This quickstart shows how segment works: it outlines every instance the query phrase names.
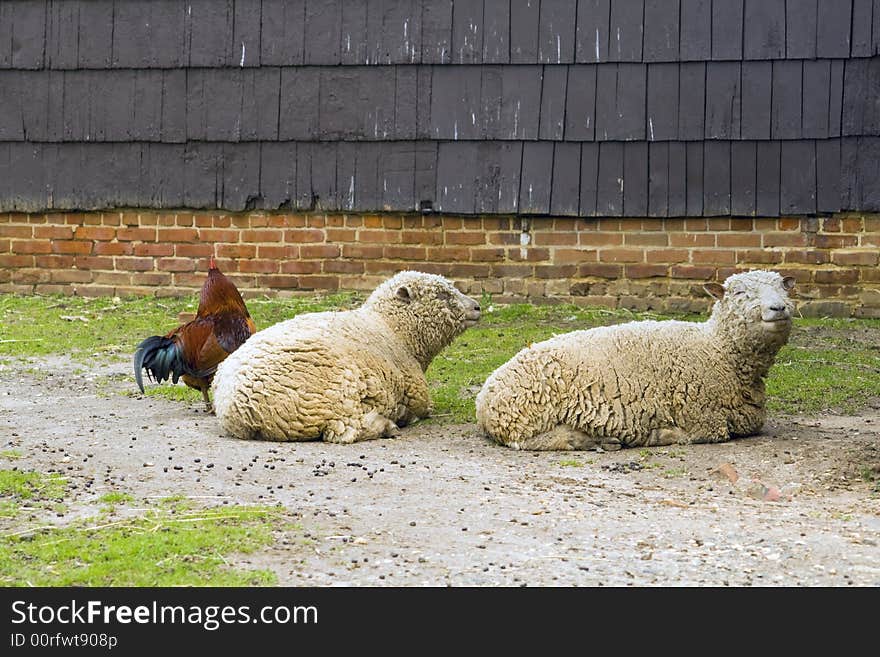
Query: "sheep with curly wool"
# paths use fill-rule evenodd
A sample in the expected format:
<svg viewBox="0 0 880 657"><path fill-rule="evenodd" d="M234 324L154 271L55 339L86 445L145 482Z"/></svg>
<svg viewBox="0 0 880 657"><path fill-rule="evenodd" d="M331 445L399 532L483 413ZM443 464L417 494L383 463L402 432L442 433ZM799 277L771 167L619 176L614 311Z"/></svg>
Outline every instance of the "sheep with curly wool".
<svg viewBox="0 0 880 657"><path fill-rule="evenodd" d="M480 306L441 276L411 271L398 273L377 288L357 310L304 314L259 331L222 363L213 379L214 406L221 428L237 438L283 441L319 440L346 443L398 435L397 428L429 414L430 407L428 387L424 372L434 357L466 328L475 324L480 316Z"/></svg>
<svg viewBox="0 0 880 657"><path fill-rule="evenodd" d="M621 447L716 442L757 433L765 421L764 378L790 333L793 304L788 295L796 281L772 271L751 271L730 276L723 284L709 283L703 288L717 300L706 323L676 321L641 321L566 333L525 348L489 376L476 399L477 419L482 429L498 443L525 450L617 449Z"/></svg>

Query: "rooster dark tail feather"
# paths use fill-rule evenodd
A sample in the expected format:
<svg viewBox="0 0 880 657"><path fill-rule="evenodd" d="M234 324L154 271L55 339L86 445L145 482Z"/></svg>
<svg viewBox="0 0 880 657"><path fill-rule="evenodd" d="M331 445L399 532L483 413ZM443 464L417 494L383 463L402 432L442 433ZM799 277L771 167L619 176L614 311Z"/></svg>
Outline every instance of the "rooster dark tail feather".
<svg viewBox="0 0 880 657"><path fill-rule="evenodd" d="M171 378L173 383L177 383L179 378L186 370L181 351L173 339L159 336L154 336L146 339L138 345L134 355L134 369L136 381L143 394L142 370L146 369L149 377L159 383Z"/></svg>

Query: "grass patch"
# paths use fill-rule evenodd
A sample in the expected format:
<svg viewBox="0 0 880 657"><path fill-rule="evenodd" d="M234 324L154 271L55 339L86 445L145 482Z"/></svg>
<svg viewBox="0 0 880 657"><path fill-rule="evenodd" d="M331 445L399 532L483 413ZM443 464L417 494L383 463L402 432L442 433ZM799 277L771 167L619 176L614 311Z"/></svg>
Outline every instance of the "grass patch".
<svg viewBox="0 0 880 657"><path fill-rule="evenodd" d="M13 470L0 470L0 496L16 498L20 500L47 500L60 498L64 493L66 486L66 479L59 475L53 474L46 475L36 472Z"/></svg>
<svg viewBox="0 0 880 657"><path fill-rule="evenodd" d="M178 513L166 510L152 511L140 518L96 525L85 523L0 538L0 585L65 586L231 586L270 585L276 582L275 574L264 570L238 570L229 567L224 555L252 552L273 543L272 531L282 522L278 509L259 507L221 507Z"/></svg>
<svg viewBox="0 0 880 657"><path fill-rule="evenodd" d="M10 460L16 460L22 458L23 456L22 452L18 450L13 449L6 450L0 451L0 458L4 458Z"/></svg>
<svg viewBox="0 0 880 657"><path fill-rule="evenodd" d="M100 503L113 505L130 503L134 501L133 496L127 493L117 492L111 492L105 494L99 498L98 502Z"/></svg>
<svg viewBox="0 0 880 657"><path fill-rule="evenodd" d="M584 466L584 463L581 461L572 459L570 460L563 460L559 462L559 466L564 467L574 467L579 468Z"/></svg>
<svg viewBox="0 0 880 657"><path fill-rule="evenodd" d="M195 312L197 299L118 298L34 297L0 295L0 354L14 357L69 353L78 358L106 354L131 354L138 342L148 336L167 332L176 326L178 312ZM830 319L797 319L789 344L782 349L767 379L769 412L815 413L829 408L852 414L880 396L880 320ZM441 422L472 422L474 417L474 398L488 375L526 346L560 333L640 319L668 319L668 315L561 305L536 306L525 304L497 306L484 294L484 318L478 326L468 330L434 360L427 373L434 406L434 420ZM260 329L302 313L357 307L363 298L355 293L285 299L251 299L246 302ZM148 386L147 395L189 403L201 402L201 394L181 384L175 385ZM705 317L690 315L677 318L701 322Z"/></svg>

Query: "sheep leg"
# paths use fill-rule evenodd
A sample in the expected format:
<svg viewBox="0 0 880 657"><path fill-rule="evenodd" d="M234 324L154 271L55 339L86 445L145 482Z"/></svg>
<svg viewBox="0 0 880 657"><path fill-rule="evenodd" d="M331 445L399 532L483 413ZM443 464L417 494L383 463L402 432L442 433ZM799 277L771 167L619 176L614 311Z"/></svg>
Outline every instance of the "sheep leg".
<svg viewBox="0 0 880 657"><path fill-rule="evenodd" d="M599 446L599 440L583 431L569 426L560 424L546 432L520 440L511 442L509 446L522 450L559 451L580 450L592 449Z"/></svg>
<svg viewBox="0 0 880 657"><path fill-rule="evenodd" d="M374 410L365 414L361 420L360 425L347 425L341 433L325 430L323 436L324 441L344 444L348 444L385 437L398 437L400 432L396 424Z"/></svg>

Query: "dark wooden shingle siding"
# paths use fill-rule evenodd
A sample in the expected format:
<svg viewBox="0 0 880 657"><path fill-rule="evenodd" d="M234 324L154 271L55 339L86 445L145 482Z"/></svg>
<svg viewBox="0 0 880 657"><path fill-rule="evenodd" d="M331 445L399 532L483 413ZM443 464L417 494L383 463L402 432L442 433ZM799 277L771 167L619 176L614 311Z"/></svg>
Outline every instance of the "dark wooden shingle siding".
<svg viewBox="0 0 880 657"><path fill-rule="evenodd" d="M880 0L366 0L193 0L21 0L0 5L0 210L84 209L123 206L247 209L436 210L445 212L656 216L805 213L880 209Z"/></svg>

